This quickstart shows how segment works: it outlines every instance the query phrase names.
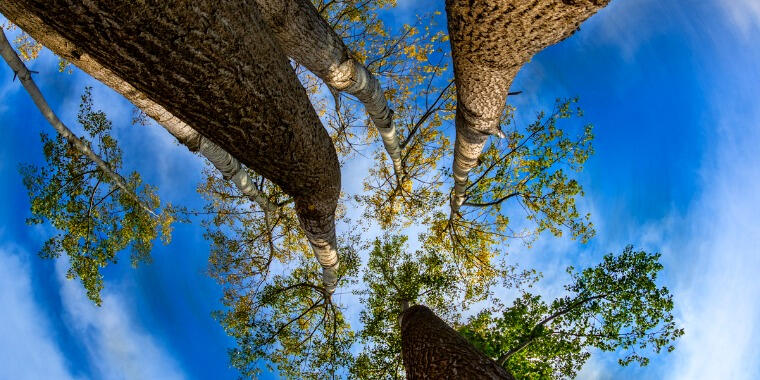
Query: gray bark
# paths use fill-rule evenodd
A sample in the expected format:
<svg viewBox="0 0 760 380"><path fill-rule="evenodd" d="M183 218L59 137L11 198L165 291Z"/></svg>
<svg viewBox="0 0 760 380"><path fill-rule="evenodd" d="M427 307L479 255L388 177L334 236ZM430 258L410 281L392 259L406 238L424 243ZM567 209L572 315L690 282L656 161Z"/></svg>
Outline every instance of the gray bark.
<svg viewBox="0 0 760 380"><path fill-rule="evenodd" d="M451 203L452 213L456 213L464 201L468 174L475 166L489 135L505 136L499 129L499 118L504 109L509 88L520 67L541 50L566 38L576 31L583 21L608 4L610 0L486 0L475 2L467 0L446 0L448 27L452 48L457 96L455 155L453 166L455 185Z"/></svg>
<svg viewBox="0 0 760 380"><path fill-rule="evenodd" d="M268 222L271 220L278 207L256 188L253 180L237 159L222 148L193 129L186 124L175 118L173 118L171 123L159 123L176 138L191 151L197 151L212 163L222 175L225 180L231 180L242 194L257 204L263 211Z"/></svg>
<svg viewBox="0 0 760 380"><path fill-rule="evenodd" d="M0 54L19 79L37 107L49 123L53 126L56 131L74 146L78 151L86 156L95 163L97 167L111 179L117 187L130 197L143 209L155 218L157 216L154 211L142 201L139 198L129 186L122 176L112 170L110 166L94 152L80 139L60 120L46 101L43 95L31 77L31 73L15 52L6 37L5 33L0 30Z"/></svg>
<svg viewBox="0 0 760 380"><path fill-rule="evenodd" d="M396 176L401 174L401 151L397 134L392 121L392 112L379 82L363 65L352 58L348 49L329 24L319 15L318 11L310 0L256 0L260 7L262 19L267 23L285 54L314 73L333 89L346 92L358 98L364 105L383 141L385 148L393 163Z"/></svg>
<svg viewBox="0 0 760 380"><path fill-rule="evenodd" d="M164 112L157 120L163 123L176 119L186 124L239 160L277 185L293 198L301 224L324 270L325 285L330 290L334 289L338 262L336 247L334 215L340 188L340 170L335 150L286 58L272 38L267 26L259 18L260 11L256 5L244 2L226 2L222 8L217 2L205 0L138 3L117 1L79 2L66 1L3 0L0 4L0 12L44 45L119 92L147 112L151 105L161 107L150 112Z"/></svg>
<svg viewBox="0 0 760 380"><path fill-rule="evenodd" d="M268 223L278 208L270 200L255 187L252 179L244 169L238 160L222 148L205 137L182 121L172 115L162 107L144 97L134 96L136 91L119 91L148 116L155 120L179 141L191 151L199 153L213 164L222 175L225 180L231 180L241 193L257 204L263 210ZM80 65L91 66L97 65L93 62L79 62ZM114 87L123 88L128 88L126 82ZM102 72L102 68L92 71L98 73Z"/></svg>

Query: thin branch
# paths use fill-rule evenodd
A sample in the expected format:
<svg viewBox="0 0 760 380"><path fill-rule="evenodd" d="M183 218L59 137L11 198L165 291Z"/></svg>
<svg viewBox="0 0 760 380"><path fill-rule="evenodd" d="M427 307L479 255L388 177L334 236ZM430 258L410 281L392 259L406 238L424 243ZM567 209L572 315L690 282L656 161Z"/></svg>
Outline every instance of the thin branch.
<svg viewBox="0 0 760 380"><path fill-rule="evenodd" d="M515 354L521 351L539 337L538 333L541 328L553 320L571 311L577 307L587 302L609 296L607 293L588 297L577 301L566 307L548 316L533 327L528 335L528 339L519 345L498 358L497 362L504 367L507 360Z"/></svg>
<svg viewBox="0 0 760 380"><path fill-rule="evenodd" d="M463 206L480 207L487 207L499 204L506 200L519 195L522 193L518 192L513 192L496 200L485 203L475 203L467 202L463 203Z"/></svg>
<svg viewBox="0 0 760 380"><path fill-rule="evenodd" d="M420 119L414 126L405 140L400 145L401 149L405 148L419 128L434 112L438 108L434 108L440 100L450 87L455 83L452 79L445 88L441 90L441 91L436 99L433 103L426 111L421 117ZM404 160L407 159L405 155Z"/></svg>
<svg viewBox="0 0 760 380"><path fill-rule="evenodd" d="M107 163L96 154L66 126L62 122L55 114L52 110L39 89L31 77L31 73L12 48L4 32L0 32L0 54L18 77L38 108L50 124L79 151L85 155L91 160L106 174L110 177L113 182L142 208L156 219L159 216L137 196L127 183L125 179L111 169Z"/></svg>

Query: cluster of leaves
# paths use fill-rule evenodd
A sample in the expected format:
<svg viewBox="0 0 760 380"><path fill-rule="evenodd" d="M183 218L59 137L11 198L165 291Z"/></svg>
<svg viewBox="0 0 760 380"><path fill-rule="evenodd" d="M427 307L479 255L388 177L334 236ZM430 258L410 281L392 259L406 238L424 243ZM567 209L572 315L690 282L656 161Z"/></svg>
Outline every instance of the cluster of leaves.
<svg viewBox="0 0 760 380"><path fill-rule="evenodd" d="M509 118L509 129L502 144L491 144L480 158L481 164L472 171L472 181L467 188L462 219L470 221L466 227L487 230L497 235L508 233L507 237L525 236L510 228L508 214L513 210L505 206L505 202L514 201L524 210L525 217L536 226L528 231L528 236L535 236L547 230L556 236L561 236L564 228L584 243L595 234L588 214L580 216L575 204L576 197L583 195L581 185L574 179L569 177L565 170L580 172L584 164L593 151L591 143L593 137L591 124L585 125L577 136L568 136L568 128L558 128L557 123L560 119L582 118L583 112L577 105L578 98L557 100L554 111L550 115L540 112L535 121L522 131L515 128L513 118Z"/></svg>
<svg viewBox="0 0 760 380"><path fill-rule="evenodd" d="M409 226L423 218L430 211L444 205L447 196L440 190L446 180L445 172L437 170L440 161L450 150L451 144L446 131L454 117L454 87L448 66L449 56L447 35L437 28L438 13L419 18L415 25L405 25L399 37L394 38L391 47L379 50L384 53L369 66L384 80L388 100L394 110L394 120L402 150L402 175L398 178L383 151L377 151L374 157L376 165L369 169L369 174L364 180L364 193L355 198L366 208L365 218L377 220L383 229Z"/></svg>
<svg viewBox="0 0 760 380"><path fill-rule="evenodd" d="M404 304L422 303L436 310L438 314L451 319L456 319L458 315L456 308L452 307L459 294L457 276L453 267L434 251L427 249L409 253L405 246L407 238L402 235L394 235L375 240L363 273L364 287L357 292L364 307L360 314L362 329L360 335L362 350L351 370L353 376L364 379L403 378L403 367L401 359L401 339L398 318Z"/></svg>
<svg viewBox="0 0 760 380"><path fill-rule="evenodd" d="M595 232L588 215L581 216L576 207L576 199L583 195L581 185L566 172L579 172L592 151L591 125L586 125L576 134L569 133L573 128L558 126L559 120L583 117L576 99L558 100L552 114L539 113L535 121L523 129L517 127L511 106L506 110L501 124L507 138L489 145L481 157L480 163L470 174L472 181L466 190L466 201L458 214L451 214L439 204L437 209L428 207L424 222L429 228L422 238L426 245L439 251L458 266L462 282L467 288L468 297L483 296L495 281L508 275L510 268L504 264L504 257L498 249L505 246L510 240L519 239L528 245L543 232L547 230L560 237L564 230L585 243Z"/></svg>
<svg viewBox="0 0 760 380"><path fill-rule="evenodd" d="M31 61L37 59L44 46L39 43L26 33L21 31L13 41L16 48L22 60L27 61ZM63 58L59 57L58 68L60 72L65 72L71 74L73 71L71 63ZM0 23L0 30L4 28L9 31L14 31L19 28L13 23L8 22L4 25Z"/></svg>
<svg viewBox="0 0 760 380"><path fill-rule="evenodd" d="M295 268L287 270L285 275L274 275L254 288L246 290L245 295L230 302L231 298L226 294L224 300L228 309L215 314L225 329L237 342L237 347L230 350L231 364L240 370L246 376L254 377L260 371L259 364L263 359L270 370L276 369L282 377L304 379L324 379L328 373L333 378L354 360L349 350L355 339L353 330L343 315L342 306L334 302L333 298L327 295L320 285L319 268L312 258L302 257L295 262ZM344 278L352 276L356 269L355 255L344 255L343 260L346 264L341 274Z"/></svg>
<svg viewBox="0 0 760 380"><path fill-rule="evenodd" d="M573 282L565 287L568 294L547 304L540 296L525 293L508 308L501 305L486 309L470 319L459 331L478 348L507 368L518 378L535 379L572 378L590 356L590 349L594 348L606 351L618 351L622 353L619 363L625 365L635 362L645 366L648 362L647 352L658 353L663 349L672 352L674 342L684 331L677 327L671 312L673 308L672 296L667 288L656 285L657 274L663 268L659 261L660 255L635 250L629 245L618 255L607 254L597 266L578 271L567 268Z"/></svg>
<svg viewBox="0 0 760 380"><path fill-rule="evenodd" d="M257 188L277 207L273 215L267 215L253 202L241 194L235 186L222 178L213 170L207 170L207 180L198 190L208 200L203 212L183 211L189 214L201 214L209 216L202 222L206 229L206 239L211 242L209 273L223 288L222 302L225 308L213 313L227 333L236 340L237 346L230 350L231 363L247 377L255 377L261 370L261 361L271 370L276 369L282 377L321 379L327 374L335 375L353 361L349 349L355 340L354 333L343 314L343 306L326 294L319 275L321 271L301 230L291 201L281 190L253 172L249 172ZM359 245L358 236L347 234L339 238L341 261L340 278L341 284L350 285L357 275L359 264L356 250Z"/></svg>
<svg viewBox="0 0 760 380"><path fill-rule="evenodd" d="M64 253L69 257L70 267L67 273L68 278L80 278L89 298L99 305L103 279L100 269L111 263L117 263L117 253L126 248L132 249L131 262L134 267L141 261L148 261L154 240L160 235L165 243L169 242L173 218L169 206L157 217L145 211L133 196L120 190L104 172L66 140L60 136L52 137L41 134L46 165L42 166L22 165L20 170L31 201L31 217L26 221L30 224L40 224L48 222L59 231L46 241L40 253L42 258L58 258ZM87 87L82 97L77 120L86 134L84 140L90 144L90 148L106 161L113 171L118 171L122 165L122 153L111 134L112 124L103 112L93 108L91 89ZM139 200L157 211L161 203L153 187L143 184L138 173L134 172L127 179L128 185Z"/></svg>

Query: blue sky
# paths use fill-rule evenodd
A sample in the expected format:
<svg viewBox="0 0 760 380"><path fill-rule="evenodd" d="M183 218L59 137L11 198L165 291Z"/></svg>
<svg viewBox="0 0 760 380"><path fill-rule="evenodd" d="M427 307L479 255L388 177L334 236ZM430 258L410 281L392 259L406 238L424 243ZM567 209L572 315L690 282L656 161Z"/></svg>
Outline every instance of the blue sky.
<svg viewBox="0 0 760 380"><path fill-rule="evenodd" d="M656 357L648 367L617 367L614 353L595 354L578 377L584 379L660 378L669 379L715 378L752 379L760 377L760 330L755 326L760 317L760 247L760 152L760 64L760 2L751 0L615 0L571 38L537 55L520 73L512 88L525 92L509 100L527 115L561 97L579 95L587 119L595 124L595 151L580 179L587 193L581 207L592 213L598 236L587 245L546 236L529 249L514 244L510 257L545 274L539 290L548 296L559 294L567 265L593 265L604 253L619 251L627 244L662 253L665 267L661 281L675 294L676 316L686 330L674 353ZM53 133L5 66L0 67L0 198L5 200L0 220L0 378L206 379L236 377L227 364L226 349L233 343L209 314L218 307L219 289L205 274L208 248L199 225L179 225L169 246L156 246L153 263L134 270L124 261L107 270L103 307L97 309L86 299L78 282L65 280L66 260L43 261L35 255L51 229L24 225L30 207L17 170L18 163L40 162L39 132ZM163 199L190 206L201 203L194 191L203 164L158 128L129 126L131 108L126 101L81 73L57 74L55 57L45 54L32 64L43 92L63 121L72 125L83 86L93 85L96 104L109 112L125 154L125 166L140 170L147 181L158 186ZM440 2L399 1L394 20L403 20L415 11L441 6ZM343 179L362 171L368 163L357 159L343 167Z"/></svg>

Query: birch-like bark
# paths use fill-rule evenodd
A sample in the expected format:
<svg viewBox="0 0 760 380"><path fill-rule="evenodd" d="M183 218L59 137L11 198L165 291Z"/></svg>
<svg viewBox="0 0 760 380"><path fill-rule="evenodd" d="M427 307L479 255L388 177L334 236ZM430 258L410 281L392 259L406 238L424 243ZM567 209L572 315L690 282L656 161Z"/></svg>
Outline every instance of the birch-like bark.
<svg viewBox="0 0 760 380"><path fill-rule="evenodd" d="M393 115L379 81L368 71L366 67L351 57L349 50L332 28L320 15L318 11L310 0L256 0L260 7L262 19L267 23L285 54L311 71L333 89L346 92L358 98L364 105L366 110L382 138L384 146L393 163L394 169L397 176L401 174L401 152L398 135L392 122Z"/></svg>
<svg viewBox="0 0 760 380"><path fill-rule="evenodd" d="M468 341L425 306L417 305L410 307L401 313L401 339L402 356L407 380L424 379L514 379L510 373L475 348Z"/></svg>
<svg viewBox="0 0 760 380"><path fill-rule="evenodd" d="M5 33L0 30L0 55L14 72L38 108L45 118L54 128L57 132L75 147L78 151L86 156L113 181L115 185L131 198L143 209L154 217L157 217L156 213L137 196L134 191L128 185L125 179L117 173L86 144L80 139L60 120L46 101L43 95L36 84L31 77L31 73L15 52L6 37Z"/></svg>
<svg viewBox="0 0 760 380"><path fill-rule="evenodd" d="M277 210L278 206L271 202L255 185L252 179L237 159L222 148L193 129L178 119L172 118L172 123L158 123L161 125L191 151L196 151L211 162L214 166L222 175L225 180L231 180L241 193L252 201L259 205L263 212L268 223L272 220L274 214Z"/></svg>
<svg viewBox="0 0 760 380"><path fill-rule="evenodd" d="M123 90L117 90L148 116L152 118L192 152L198 152L210 162L222 175L225 180L231 180L242 194L257 204L263 211L269 223L278 207L256 188L253 180L244 169L238 160L218 145L203 136L197 131L172 115L162 107L144 97L137 96L138 92L123 82L111 87ZM96 62L85 62L81 59L77 66L85 66L93 68L92 72L100 74L105 71L102 67L98 67ZM102 81L109 80L102 75L95 78Z"/></svg>
<svg viewBox="0 0 760 380"><path fill-rule="evenodd" d="M331 291L336 286L338 262L336 246L334 215L340 188L340 174L337 156L329 136L322 126L295 74L264 23L260 19L258 6L245 2L229 2L220 7L218 2L207 0L161 2L157 3L110 1L89 2L16 0L2 0L0 4L0 12L42 44L124 95L147 114L166 126L175 119L189 126L183 136L193 140L191 131L195 130L247 166L266 177L293 197L299 219L321 265L326 288ZM202 142L195 138L199 148Z"/></svg>
<svg viewBox="0 0 760 380"><path fill-rule="evenodd" d="M489 135L505 137L499 129L499 118L504 109L509 88L520 67L541 50L566 38L579 28L581 23L608 4L610 0L486 0L475 2L467 0L446 0L448 27L452 48L457 96L455 152L453 166L455 184L451 204L452 213L456 213L464 201L468 174L476 165Z"/></svg>

